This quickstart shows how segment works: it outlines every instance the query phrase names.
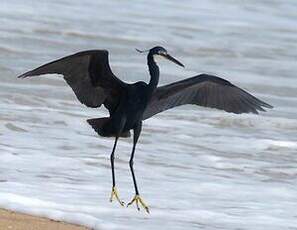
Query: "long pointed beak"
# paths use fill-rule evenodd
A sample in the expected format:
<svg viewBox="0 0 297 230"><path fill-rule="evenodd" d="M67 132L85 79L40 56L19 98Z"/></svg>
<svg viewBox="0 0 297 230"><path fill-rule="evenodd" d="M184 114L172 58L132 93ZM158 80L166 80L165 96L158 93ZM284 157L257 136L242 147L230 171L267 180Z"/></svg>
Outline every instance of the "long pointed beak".
<svg viewBox="0 0 297 230"><path fill-rule="evenodd" d="M185 67L183 64L173 57L171 55L167 54L162 54L160 55L167 59L180 66Z"/></svg>

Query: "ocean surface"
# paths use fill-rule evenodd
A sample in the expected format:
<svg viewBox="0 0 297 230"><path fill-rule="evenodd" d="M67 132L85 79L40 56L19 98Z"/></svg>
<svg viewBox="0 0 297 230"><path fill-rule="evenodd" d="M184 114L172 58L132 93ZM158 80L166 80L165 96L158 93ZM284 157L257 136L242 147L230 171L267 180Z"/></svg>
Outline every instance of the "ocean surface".
<svg viewBox="0 0 297 230"><path fill-rule="evenodd" d="M295 0L237 1L233 0L169 1L153 1L43 0L1 0L0 9L0 207L85 225L95 229L148 229L264 230L297 230L297 56L297 4ZM221 111L194 106L184 106L167 111L145 121L135 157L135 168L140 193L149 206L151 214L136 210L135 206L122 208L117 202L110 203L111 173L109 157L114 139L99 138L87 123L85 119L107 116L105 108L91 109L80 104L62 78L51 76L22 80L16 79L17 75L47 62L81 50L92 49L109 49L112 71L121 79L130 82L149 79L145 55L136 52L134 48L147 49L161 44L174 56L185 64L185 70L165 60L159 62L161 73L160 84L165 84L204 72L218 75L225 78L272 105L274 109L259 115L246 114L242 115L229 114ZM122 199L127 203L135 195L128 163L132 145L131 139L120 139L115 162L117 186Z"/></svg>

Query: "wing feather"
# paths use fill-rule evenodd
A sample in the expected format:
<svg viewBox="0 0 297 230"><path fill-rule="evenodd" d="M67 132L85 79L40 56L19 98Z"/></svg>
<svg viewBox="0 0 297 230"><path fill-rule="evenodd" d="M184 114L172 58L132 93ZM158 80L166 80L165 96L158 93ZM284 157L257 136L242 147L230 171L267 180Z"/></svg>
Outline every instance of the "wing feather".
<svg viewBox="0 0 297 230"><path fill-rule="evenodd" d="M104 50L87 50L89 51L84 51L50 62L30 71L29 71L17 77L22 78L47 74L61 74L70 87L71 87L79 101L89 107L99 107L103 104L111 111L114 109L118 102L126 83L123 82L114 75L111 70L108 61L108 51Z"/></svg>
<svg viewBox="0 0 297 230"><path fill-rule="evenodd" d="M224 110L228 112L240 114L241 113L258 113L258 111L265 111L263 107L268 108L273 108L272 106L258 99L244 90L237 87L228 81L224 79L212 75L202 74L187 79L157 88L154 93L143 115L143 121L156 114L174 107L186 104L191 104Z"/></svg>

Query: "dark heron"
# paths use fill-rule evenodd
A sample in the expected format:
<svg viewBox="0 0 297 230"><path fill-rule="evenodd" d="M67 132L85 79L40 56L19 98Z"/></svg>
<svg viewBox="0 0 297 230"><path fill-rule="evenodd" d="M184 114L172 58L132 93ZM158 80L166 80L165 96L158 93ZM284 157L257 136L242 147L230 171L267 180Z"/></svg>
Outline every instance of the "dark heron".
<svg viewBox="0 0 297 230"><path fill-rule="evenodd" d="M156 114L174 107L186 104L193 104L201 106L219 109L238 114L243 113L258 113L258 111L265 111L263 107L272 108L272 106L260 100L226 80L212 75L202 74L180 81L165 86L157 87L159 80L159 68L155 61L155 56L160 56L165 58L180 66L184 67L184 65L170 55L163 47L158 46L146 51L137 50L140 52L148 52L147 57L147 62L151 79L148 84L141 81L131 84L126 83L117 78L112 72L109 65L108 56L108 51L104 50L93 50L80 52L60 59L41 66L35 69L20 75L19 78L24 78L32 76L47 74L62 74L65 80L71 87L79 101L89 107L95 108L99 107L103 104L108 110L110 115L109 117L97 118L86 120L100 136L107 137L116 137L110 158L112 173L112 189L110 201L114 198L122 205L125 205L120 199L116 188L114 168L114 154L119 137L129 137L133 128L133 147L129 163L132 175L135 191L135 195L132 200L128 203L128 206L135 202L139 211L139 204L149 213L148 207L141 198L137 185L133 167L133 162L136 145L142 129L142 121L147 119Z"/></svg>

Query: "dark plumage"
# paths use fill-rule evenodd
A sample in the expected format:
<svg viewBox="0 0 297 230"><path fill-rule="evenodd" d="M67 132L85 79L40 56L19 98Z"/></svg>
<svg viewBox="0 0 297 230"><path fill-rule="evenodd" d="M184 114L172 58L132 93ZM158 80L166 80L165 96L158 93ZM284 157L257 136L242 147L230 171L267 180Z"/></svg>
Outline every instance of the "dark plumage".
<svg viewBox="0 0 297 230"><path fill-rule="evenodd" d="M115 141L111 155L112 178L113 184L112 189L111 200L115 197L123 206L123 202L119 198L115 185L114 162L114 154L117 143L119 137L130 137L130 129L133 129L133 147L130 160L130 164L135 190L135 196L129 204L136 203L138 209L138 202L148 211L148 208L140 197L133 168L133 161L136 145L142 129L142 121L151 117L156 114L174 107L186 104L194 104L207 107L219 109L234 113L258 113L258 111L266 111L262 108L273 108L271 106L225 80L215 76L203 74L167 85L159 87L157 87L159 80L159 69L154 59L155 54L161 56L181 66L184 66L180 62L168 54L166 50L162 47L157 46L148 51L147 60L151 78L149 83L139 82L128 84L117 78L111 71L108 61L108 51L104 50L93 50L80 52L60 59L41 66L35 69L20 75L19 78L24 78L32 76L47 74L62 74L67 82L73 90L79 101L89 107L95 108L99 107L103 104L109 111L111 117L89 119L88 122L99 135L108 137L115 136Z"/></svg>
<svg viewBox="0 0 297 230"><path fill-rule="evenodd" d="M253 113L258 114L258 111L266 111L261 107L272 108L272 106L260 100L229 82L223 79L212 75L205 74L201 74L196 76L164 86L158 87L155 91L143 115L143 120L147 119L156 114L174 107L187 104L194 104L206 107L214 108L237 114L246 113Z"/></svg>

